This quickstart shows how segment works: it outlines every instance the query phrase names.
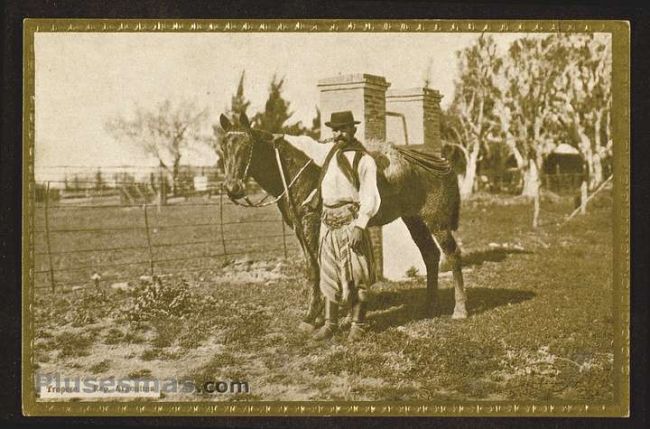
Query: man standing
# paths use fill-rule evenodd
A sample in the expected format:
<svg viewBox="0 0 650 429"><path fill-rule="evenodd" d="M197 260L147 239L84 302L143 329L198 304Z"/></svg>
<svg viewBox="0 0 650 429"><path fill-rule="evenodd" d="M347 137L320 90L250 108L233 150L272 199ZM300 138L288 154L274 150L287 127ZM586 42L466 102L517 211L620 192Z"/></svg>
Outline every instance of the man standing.
<svg viewBox="0 0 650 429"><path fill-rule="evenodd" d="M320 187L323 205L321 234L319 252L320 274L320 288L326 300L325 307L325 324L314 334L314 338L320 340L330 338L335 332L338 326L338 313L339 305L347 304L351 306L352 323L348 339L352 340L360 338L365 333L365 321L367 290L375 281L372 250L367 227L369 220L377 213L381 201L377 186L377 168L374 160L367 152L362 144L354 137L357 123L350 111L332 113L330 122L324 123L333 130L334 145L323 164L320 180Z"/></svg>

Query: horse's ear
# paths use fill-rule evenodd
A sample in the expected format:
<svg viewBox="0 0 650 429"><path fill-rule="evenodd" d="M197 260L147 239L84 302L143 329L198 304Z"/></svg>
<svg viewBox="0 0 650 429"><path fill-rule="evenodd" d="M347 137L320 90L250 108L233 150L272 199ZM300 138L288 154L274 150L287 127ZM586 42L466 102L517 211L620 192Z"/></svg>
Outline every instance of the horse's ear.
<svg viewBox="0 0 650 429"><path fill-rule="evenodd" d="M240 116L240 125L246 130L250 130L250 128L251 128L249 119L246 114L247 113L242 112Z"/></svg>
<svg viewBox="0 0 650 429"><path fill-rule="evenodd" d="M231 130L232 128L232 124L228 118L223 114L221 114L220 119L220 123L223 130L227 132Z"/></svg>

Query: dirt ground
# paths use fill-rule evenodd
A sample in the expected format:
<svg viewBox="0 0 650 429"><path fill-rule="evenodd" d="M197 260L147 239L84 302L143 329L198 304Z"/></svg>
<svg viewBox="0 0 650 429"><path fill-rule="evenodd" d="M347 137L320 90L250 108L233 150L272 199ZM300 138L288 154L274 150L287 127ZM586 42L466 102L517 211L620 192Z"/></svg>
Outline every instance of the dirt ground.
<svg viewBox="0 0 650 429"><path fill-rule="evenodd" d="M161 284L135 278L122 288L113 288L109 281L72 291L37 290L34 299L34 363L39 373L73 376L192 379L199 385L207 381L246 381L251 388L248 394L165 393L159 400L431 400L439 402L465 400L574 400L605 401L613 398L613 381L612 197L606 193L592 201L587 215L579 216L563 227L559 223L572 209L572 201L549 197L542 202L542 226L535 231L530 227L531 206L520 198L499 199L480 195L464 204L458 236L463 251L469 315L467 320L452 320L453 294L451 275L441 272L439 297L443 315L432 319L425 317L422 307L425 279L420 275L404 282L384 282L373 288L369 314L370 333L361 341L349 344L344 328L331 340L319 344L297 328L305 307L306 288L300 259L294 251L289 259L236 256L202 272L163 276Z"/></svg>

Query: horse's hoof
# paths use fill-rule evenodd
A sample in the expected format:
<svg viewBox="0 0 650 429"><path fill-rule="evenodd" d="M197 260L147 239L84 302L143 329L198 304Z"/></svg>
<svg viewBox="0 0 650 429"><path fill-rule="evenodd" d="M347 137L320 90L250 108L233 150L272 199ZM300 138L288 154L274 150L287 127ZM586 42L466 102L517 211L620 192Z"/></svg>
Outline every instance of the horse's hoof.
<svg viewBox="0 0 650 429"><path fill-rule="evenodd" d="M455 308L453 313L452 315L452 319L465 319L468 317L467 310L464 308Z"/></svg>
<svg viewBox="0 0 650 429"><path fill-rule="evenodd" d="M310 333L314 331L316 328L317 327L309 323L302 321L301 321L298 326L299 330L306 333Z"/></svg>

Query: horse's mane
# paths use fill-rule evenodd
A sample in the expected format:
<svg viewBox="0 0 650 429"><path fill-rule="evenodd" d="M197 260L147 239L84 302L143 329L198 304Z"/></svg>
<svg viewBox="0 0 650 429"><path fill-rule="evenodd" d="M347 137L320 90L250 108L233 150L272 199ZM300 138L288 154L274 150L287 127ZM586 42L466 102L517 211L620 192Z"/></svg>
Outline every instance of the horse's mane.
<svg viewBox="0 0 650 429"><path fill-rule="evenodd" d="M270 145L279 138L282 137L279 142L282 146L282 140L289 144L284 145L284 149L289 151L291 156L297 160L297 161L301 161L314 158L299 147L286 140L287 138L292 136L285 135L273 134L269 132L262 130L251 130L256 140ZM306 136L298 136L302 137L310 138Z"/></svg>

